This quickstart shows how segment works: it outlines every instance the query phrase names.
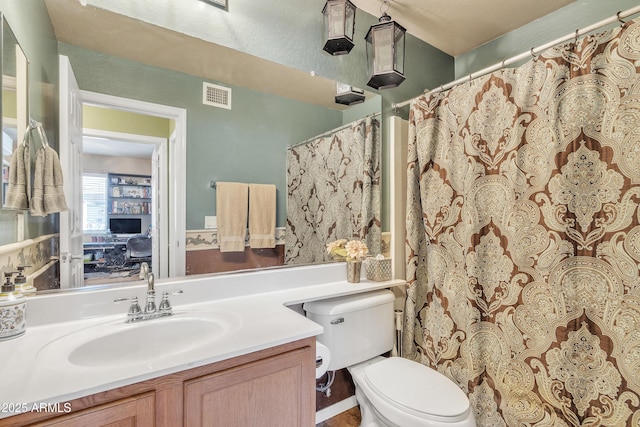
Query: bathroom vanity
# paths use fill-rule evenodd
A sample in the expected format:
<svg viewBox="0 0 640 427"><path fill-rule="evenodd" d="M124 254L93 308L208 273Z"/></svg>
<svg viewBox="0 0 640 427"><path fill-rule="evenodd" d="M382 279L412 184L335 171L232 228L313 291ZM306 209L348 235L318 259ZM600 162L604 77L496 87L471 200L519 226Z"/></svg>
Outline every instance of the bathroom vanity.
<svg viewBox="0 0 640 427"><path fill-rule="evenodd" d="M158 294L183 290L181 294L171 296L174 314L169 317L125 324L128 305L114 304L114 299L138 297L143 303L146 287L142 284L132 287L70 292L29 298L27 309L28 322L26 335L16 339L0 342L0 350L5 362L0 368L3 385L0 391L0 403L14 404L0 412L0 426L50 425L63 426L96 426L121 422L125 425L178 427L203 425L246 426L254 425L315 426L315 337L323 331L322 327L303 316L299 310L303 302L404 285L404 281L347 283L344 263L162 281L155 284Z"/></svg>
<svg viewBox="0 0 640 427"><path fill-rule="evenodd" d="M186 427L206 425L235 426L267 425L282 426L311 426L315 424L314 390L315 386L315 338L308 338L241 356L95 394L63 403L49 411L35 411L0 420L0 426L34 426L46 421L46 425L61 427L82 426L98 426L117 423L124 425L173 427L182 425ZM65 409L74 411L64 415Z"/></svg>

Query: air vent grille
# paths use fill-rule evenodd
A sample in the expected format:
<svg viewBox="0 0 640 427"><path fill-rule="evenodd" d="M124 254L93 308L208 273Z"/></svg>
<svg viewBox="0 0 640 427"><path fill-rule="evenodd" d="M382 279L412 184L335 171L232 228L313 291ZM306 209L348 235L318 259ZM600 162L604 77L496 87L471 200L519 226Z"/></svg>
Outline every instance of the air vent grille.
<svg viewBox="0 0 640 427"><path fill-rule="evenodd" d="M226 109L231 109L231 89L226 87L225 87L205 82L203 84L203 104Z"/></svg>

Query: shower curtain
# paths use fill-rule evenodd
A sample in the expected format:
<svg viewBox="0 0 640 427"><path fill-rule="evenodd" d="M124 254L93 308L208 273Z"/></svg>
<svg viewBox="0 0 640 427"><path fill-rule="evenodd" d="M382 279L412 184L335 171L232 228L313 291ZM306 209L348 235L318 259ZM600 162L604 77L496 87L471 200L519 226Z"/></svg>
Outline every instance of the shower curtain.
<svg viewBox="0 0 640 427"><path fill-rule="evenodd" d="M404 355L443 372L468 393L479 426L640 426L640 71L640 24L628 21L624 26L549 50L516 69L505 69L460 85L447 92L414 99L410 114L408 175L407 260L409 287L405 310Z"/></svg>
<svg viewBox="0 0 640 427"><path fill-rule="evenodd" d="M318 137L306 143L289 148L287 152L287 218L285 240L285 264L302 264L329 261L330 257L326 252L326 243L338 239L359 239L366 243L372 255L380 252L381 233L380 214L381 205L380 172L380 153L381 147L379 113L356 121L332 132Z"/></svg>

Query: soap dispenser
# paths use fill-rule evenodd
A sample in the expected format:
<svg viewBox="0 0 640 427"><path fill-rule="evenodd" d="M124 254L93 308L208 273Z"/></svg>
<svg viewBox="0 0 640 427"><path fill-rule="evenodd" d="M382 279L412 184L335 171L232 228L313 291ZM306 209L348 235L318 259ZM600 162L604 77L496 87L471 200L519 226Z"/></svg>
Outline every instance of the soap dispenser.
<svg viewBox="0 0 640 427"><path fill-rule="evenodd" d="M27 297L35 295L37 290L33 285L27 282L27 277L23 274L26 267L31 267L29 266L17 266L18 273L14 280L15 288L16 291Z"/></svg>
<svg viewBox="0 0 640 427"><path fill-rule="evenodd" d="M16 272L4 272L5 281L0 288L0 340L5 340L18 337L22 335L26 332L26 297L20 293L15 291L15 284L11 281L12 275Z"/></svg>

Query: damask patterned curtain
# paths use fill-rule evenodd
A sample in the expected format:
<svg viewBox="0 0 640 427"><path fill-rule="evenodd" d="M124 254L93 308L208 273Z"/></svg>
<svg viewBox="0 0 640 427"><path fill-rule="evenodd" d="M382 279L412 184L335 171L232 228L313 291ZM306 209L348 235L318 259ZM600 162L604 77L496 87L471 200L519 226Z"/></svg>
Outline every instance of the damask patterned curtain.
<svg viewBox="0 0 640 427"><path fill-rule="evenodd" d="M379 114L356 121L329 134L325 134L307 143L290 148L287 153L287 218L285 242L285 263L290 264L304 264L331 260L326 251L326 243L340 238L364 240L372 254L379 253L381 235L380 212L381 207L380 172L380 128Z"/></svg>
<svg viewBox="0 0 640 427"><path fill-rule="evenodd" d="M622 27L552 49L516 69L505 69L456 87L446 93L419 98L411 104L409 139L407 242L409 291L405 312L404 355L432 367L450 377L469 394L479 426L640 426L640 72L640 24L630 21Z"/></svg>

